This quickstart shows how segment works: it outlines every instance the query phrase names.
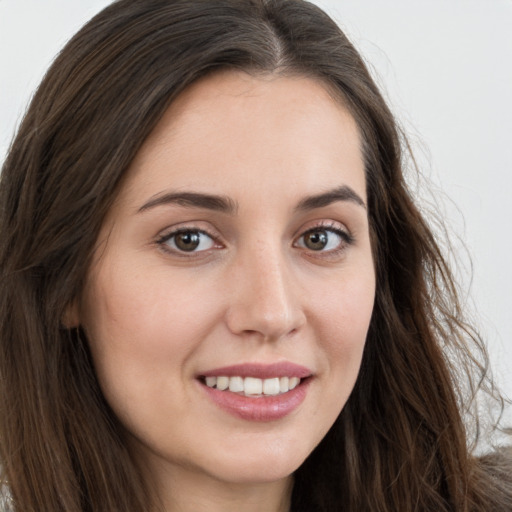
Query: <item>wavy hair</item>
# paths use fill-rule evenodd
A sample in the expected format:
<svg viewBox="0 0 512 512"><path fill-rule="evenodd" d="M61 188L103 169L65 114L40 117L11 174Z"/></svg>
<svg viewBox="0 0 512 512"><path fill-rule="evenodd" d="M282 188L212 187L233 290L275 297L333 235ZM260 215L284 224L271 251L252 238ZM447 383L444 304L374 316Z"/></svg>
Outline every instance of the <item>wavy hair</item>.
<svg viewBox="0 0 512 512"><path fill-rule="evenodd" d="M495 453L479 459L472 454L479 431L468 427L477 389L493 390L487 375L487 355L479 338L464 322L454 282L433 234L408 191L403 170L407 144L361 58L337 25L316 6L301 0L117 0L87 23L59 54L38 89L11 146L3 168L0 185L0 460L15 510L26 512L141 512L154 509L150 489L123 442L119 424L99 390L85 336L81 329L64 329L61 322L67 307L81 294L99 231L133 158L172 101L196 79L218 70L233 69L255 74L296 75L318 78L350 111L359 126L365 163L369 218L377 277L376 299L361 370L352 395L328 434L296 473L291 507L294 512L372 511L378 512L511 510L512 496L512 457Z"/></svg>

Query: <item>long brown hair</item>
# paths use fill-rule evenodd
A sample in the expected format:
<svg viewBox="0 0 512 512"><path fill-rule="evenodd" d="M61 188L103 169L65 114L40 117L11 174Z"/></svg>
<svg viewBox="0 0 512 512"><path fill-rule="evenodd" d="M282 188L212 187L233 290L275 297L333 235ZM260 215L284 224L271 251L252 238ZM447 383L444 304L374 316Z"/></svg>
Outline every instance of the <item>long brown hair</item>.
<svg viewBox="0 0 512 512"><path fill-rule="evenodd" d="M454 282L433 235L413 201L404 181L402 152L408 146L359 55L335 23L317 7L300 0L118 0L92 19L63 49L48 72L33 99L5 161L0 186L0 461L16 510L24 512L136 512L151 509L150 491L122 440L119 424L99 391L84 332L61 326L66 308L80 295L98 233L125 173L141 145L175 97L199 77L225 68L255 73L296 74L318 78L349 108L361 131L365 159L371 232L377 272L376 300L361 371L351 397L330 432L295 474L292 511L323 512L343 510L358 512L510 510L512 491L510 457L488 456L479 460L471 454L478 432L472 437L463 419L470 419L474 395L479 388L490 389L485 350L477 335L463 322Z"/></svg>

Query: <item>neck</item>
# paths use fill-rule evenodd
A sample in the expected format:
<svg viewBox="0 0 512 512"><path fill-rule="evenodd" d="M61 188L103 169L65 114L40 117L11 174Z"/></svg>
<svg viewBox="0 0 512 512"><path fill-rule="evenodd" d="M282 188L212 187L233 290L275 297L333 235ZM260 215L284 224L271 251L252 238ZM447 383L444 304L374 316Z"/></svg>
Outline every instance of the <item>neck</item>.
<svg viewBox="0 0 512 512"><path fill-rule="evenodd" d="M277 481L253 483L239 483L225 482L208 475L202 474L195 471L182 468L176 468L159 475L156 490L163 512L289 512L293 482L292 475Z"/></svg>

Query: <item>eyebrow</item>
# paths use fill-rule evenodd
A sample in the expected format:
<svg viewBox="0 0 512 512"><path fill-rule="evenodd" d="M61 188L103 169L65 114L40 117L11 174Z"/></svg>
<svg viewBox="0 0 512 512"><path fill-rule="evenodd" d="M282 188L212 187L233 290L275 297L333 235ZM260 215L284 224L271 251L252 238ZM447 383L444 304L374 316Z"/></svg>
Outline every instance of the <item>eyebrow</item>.
<svg viewBox="0 0 512 512"><path fill-rule="evenodd" d="M323 193L306 197L299 202L296 208L297 211L307 211L328 206L334 202L343 201L347 201L352 202L366 209L366 205L362 198L349 186L342 186Z"/></svg>
<svg viewBox="0 0 512 512"><path fill-rule="evenodd" d="M176 204L180 206L195 208L201 208L226 213L231 215L235 214L238 208L237 203L230 198L226 196L208 194L191 192L169 192L155 197L151 199L140 208L137 212L141 212L163 205Z"/></svg>
<svg viewBox="0 0 512 512"><path fill-rule="evenodd" d="M138 213L143 212L158 206L175 204L186 207L195 208L201 208L233 215L238 211L238 206L237 202L227 196L209 194L194 192L169 192L152 198L138 209ZM347 201L352 202L366 209L366 205L360 196L351 188L347 186L341 186L326 192L315 195L307 196L300 201L295 208L296 211L306 211L328 206L334 202L343 201Z"/></svg>

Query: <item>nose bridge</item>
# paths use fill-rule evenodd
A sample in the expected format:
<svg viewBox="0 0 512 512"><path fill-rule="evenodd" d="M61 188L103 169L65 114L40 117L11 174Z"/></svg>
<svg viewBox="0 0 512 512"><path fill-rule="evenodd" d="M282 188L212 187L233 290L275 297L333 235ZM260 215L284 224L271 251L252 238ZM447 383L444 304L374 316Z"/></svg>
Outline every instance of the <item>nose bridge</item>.
<svg viewBox="0 0 512 512"><path fill-rule="evenodd" d="M236 263L231 289L232 293L230 306L228 314L228 325L231 331L238 334L245 333L256 333L267 339L275 339L285 336L299 328L303 322L304 318L299 298L294 292L293 277L290 262L279 243L270 243L260 240L240 253Z"/></svg>

